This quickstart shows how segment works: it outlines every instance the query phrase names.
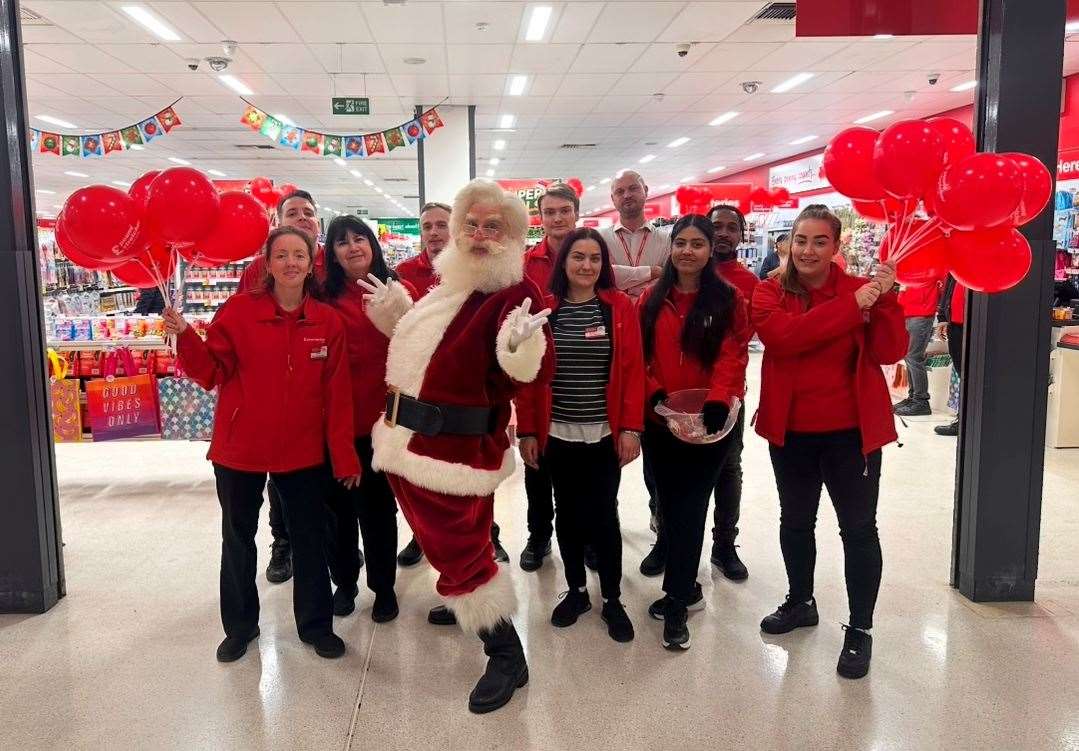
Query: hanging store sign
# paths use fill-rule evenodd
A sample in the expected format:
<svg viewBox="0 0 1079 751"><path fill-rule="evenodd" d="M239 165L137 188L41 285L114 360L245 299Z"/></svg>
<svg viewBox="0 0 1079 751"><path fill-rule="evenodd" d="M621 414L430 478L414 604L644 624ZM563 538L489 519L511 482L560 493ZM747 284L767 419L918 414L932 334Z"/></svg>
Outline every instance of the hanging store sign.
<svg viewBox="0 0 1079 751"><path fill-rule="evenodd" d="M823 175L823 153L815 155L774 167L769 169L769 189L785 188L791 193L797 193L830 187L830 184Z"/></svg>

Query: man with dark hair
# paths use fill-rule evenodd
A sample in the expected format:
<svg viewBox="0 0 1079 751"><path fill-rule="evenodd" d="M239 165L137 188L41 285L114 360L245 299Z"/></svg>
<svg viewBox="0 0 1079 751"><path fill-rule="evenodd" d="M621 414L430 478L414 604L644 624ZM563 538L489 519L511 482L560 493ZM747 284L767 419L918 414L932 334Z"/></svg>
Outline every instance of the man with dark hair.
<svg viewBox="0 0 1079 751"><path fill-rule="evenodd" d="M433 261L449 242L449 223L451 207L445 203L428 202L421 209L420 216L421 250L419 254L400 263L394 268L400 278L413 286L421 296L425 295L438 284L438 278L434 270Z"/></svg>
<svg viewBox="0 0 1079 751"><path fill-rule="evenodd" d="M767 279L771 272L779 268L782 260L789 252L789 233L781 233L774 240L774 245L762 261L758 273L758 277L762 280Z"/></svg>

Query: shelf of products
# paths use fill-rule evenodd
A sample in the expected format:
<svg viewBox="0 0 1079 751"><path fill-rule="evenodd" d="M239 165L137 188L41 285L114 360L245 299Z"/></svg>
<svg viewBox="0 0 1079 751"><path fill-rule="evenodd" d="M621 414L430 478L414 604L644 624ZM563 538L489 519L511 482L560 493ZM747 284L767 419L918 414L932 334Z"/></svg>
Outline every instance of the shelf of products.
<svg viewBox="0 0 1079 751"><path fill-rule="evenodd" d="M211 268L196 267L185 262L181 264L181 272L183 283L183 309L186 314L213 313L237 291L243 272L250 261L244 261Z"/></svg>

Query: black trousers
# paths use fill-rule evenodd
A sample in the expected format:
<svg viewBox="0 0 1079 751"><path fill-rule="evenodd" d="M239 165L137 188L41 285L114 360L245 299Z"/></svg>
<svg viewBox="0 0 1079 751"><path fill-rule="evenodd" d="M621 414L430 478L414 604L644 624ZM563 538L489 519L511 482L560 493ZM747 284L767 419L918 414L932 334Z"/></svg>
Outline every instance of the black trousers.
<svg viewBox="0 0 1079 751"><path fill-rule="evenodd" d="M325 509L322 501L328 482L332 482L328 468L323 465L294 472L271 475L280 497L284 520L291 540L294 575L293 602L297 629L301 638L310 640L332 631L332 599L323 542L325 530ZM220 579L221 616L226 635L239 638L247 637L259 623L259 600L256 585L257 557L255 539L267 475L230 469L214 464L218 496L222 511L222 553Z"/></svg>
<svg viewBox="0 0 1079 751"><path fill-rule="evenodd" d="M280 495L271 476L267 484L267 493L269 504L269 524L274 541L278 541L289 542L289 536L282 509Z"/></svg>
<svg viewBox="0 0 1079 751"><path fill-rule="evenodd" d="M649 421L642 441L647 448L656 487L658 507L661 524L657 543L665 553L666 562L663 589L669 596L687 605L692 597L702 551L710 497L731 446L731 435L713 444L688 444L674 437L667 428Z"/></svg>
<svg viewBox="0 0 1079 751"><path fill-rule="evenodd" d="M947 327L949 353L956 369L957 373L961 372L962 356L962 348L963 326L949 323Z"/></svg>
<svg viewBox="0 0 1079 751"><path fill-rule="evenodd" d="M850 613L850 626L870 629L881 578L882 558L876 521L881 465L881 450L863 457L860 432L855 429L828 433L787 433L784 447L771 446L770 450L781 506L780 541L789 583L789 593L793 600L807 601L813 596L816 553L815 526L822 488L826 486L836 512L844 551L846 584Z"/></svg>
<svg viewBox="0 0 1079 751"><path fill-rule="evenodd" d="M555 513L552 491L552 479L546 456L539 456L538 470L525 465L524 479L527 501L527 523L530 539L541 541L549 540L552 535L552 525Z"/></svg>
<svg viewBox="0 0 1079 751"><path fill-rule="evenodd" d="M366 561L368 588L375 593L392 591L396 581L397 513L396 501L385 474L372 469L372 441L370 436L356 438L355 445L362 467L361 484L350 491L335 481L326 496L329 513L326 542L326 553L332 577L337 586L348 589L357 585L360 568L358 550L359 536L362 535Z"/></svg>
<svg viewBox="0 0 1079 751"><path fill-rule="evenodd" d="M659 511L657 501L657 494L651 455L642 436L642 471L645 486L649 496L648 504L650 513L658 519Z"/></svg>
<svg viewBox="0 0 1079 751"><path fill-rule="evenodd" d="M745 424L745 410L741 409L737 422L729 435L730 441L729 449L714 488L714 513L713 540L722 545L732 545L738 534L738 521L740 517L740 504L742 493L743 477L742 464L743 440Z"/></svg>
<svg viewBox="0 0 1079 751"><path fill-rule="evenodd" d="M622 571L622 541L618 513L618 495L621 473L612 435L607 437L594 444L564 441L554 437L549 439L545 455L553 486L556 507L555 528L568 586L572 589L584 587L586 583L584 547L590 543L596 551L603 599L619 600Z"/></svg>

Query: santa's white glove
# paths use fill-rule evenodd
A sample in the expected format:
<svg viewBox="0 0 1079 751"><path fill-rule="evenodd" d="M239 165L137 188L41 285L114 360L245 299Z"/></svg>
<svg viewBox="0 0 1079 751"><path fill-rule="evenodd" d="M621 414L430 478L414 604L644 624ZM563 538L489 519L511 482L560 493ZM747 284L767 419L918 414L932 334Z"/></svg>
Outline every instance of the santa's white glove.
<svg viewBox="0 0 1079 751"><path fill-rule="evenodd" d="M387 337L391 337L398 320L412 307L412 301L403 285L391 279L387 285L378 279L373 273L368 273L369 283L361 279L356 283L371 294L364 294L366 314L378 330Z"/></svg>
<svg viewBox="0 0 1079 751"><path fill-rule="evenodd" d="M510 325L510 331L508 341L509 352L515 352L518 346L532 336L542 328L551 312L549 308L543 310L531 316L530 311L532 302L531 298L527 298L524 302L510 314L508 321Z"/></svg>

